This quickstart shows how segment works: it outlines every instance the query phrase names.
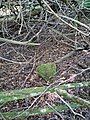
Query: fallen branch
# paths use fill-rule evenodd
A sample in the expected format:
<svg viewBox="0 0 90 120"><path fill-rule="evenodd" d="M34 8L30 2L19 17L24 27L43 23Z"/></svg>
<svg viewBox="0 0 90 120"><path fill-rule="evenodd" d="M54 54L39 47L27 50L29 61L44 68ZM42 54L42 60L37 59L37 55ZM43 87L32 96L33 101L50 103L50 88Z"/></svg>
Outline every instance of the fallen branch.
<svg viewBox="0 0 90 120"><path fill-rule="evenodd" d="M39 43L33 43L26 41L27 42L23 42L12 40L7 39L5 38L1 38L0 36L0 42L4 42L9 43L20 45L26 45L35 46L39 46L41 44Z"/></svg>
<svg viewBox="0 0 90 120"><path fill-rule="evenodd" d="M55 112L52 108L48 107L44 107L44 108L39 107L38 109L38 107L33 109L28 109L28 110L24 112L24 110L14 110L10 112L5 112L1 113L3 117L7 120L9 120L17 118L23 119L30 116L38 115L42 115L50 113ZM62 105L58 106L54 105L55 110L62 112L62 111L67 110L68 110L68 107L65 105L60 104ZM72 103L69 105L73 108L71 109L76 109L81 106L78 104ZM18 116L19 115L21 116Z"/></svg>
<svg viewBox="0 0 90 120"><path fill-rule="evenodd" d="M64 97L62 98L69 99L71 101L72 101L81 105L84 107L90 107L90 101L84 99L74 95L69 94L66 90L59 89L57 90L56 90L58 94L59 95Z"/></svg>
<svg viewBox="0 0 90 120"><path fill-rule="evenodd" d="M44 91L46 91L44 90L48 87L44 86L42 87L38 87L26 88L17 90L13 90L9 91L0 92L0 104L5 103L9 101L17 100L22 99L29 97L34 97L39 95ZM65 83L65 84L58 86L60 87L56 87L52 88L54 87L48 89L47 92L55 92L57 88L58 90L61 89L65 90L70 89L74 89L83 87L87 87L90 86L90 81L86 82L76 83L72 83L68 84L70 83Z"/></svg>

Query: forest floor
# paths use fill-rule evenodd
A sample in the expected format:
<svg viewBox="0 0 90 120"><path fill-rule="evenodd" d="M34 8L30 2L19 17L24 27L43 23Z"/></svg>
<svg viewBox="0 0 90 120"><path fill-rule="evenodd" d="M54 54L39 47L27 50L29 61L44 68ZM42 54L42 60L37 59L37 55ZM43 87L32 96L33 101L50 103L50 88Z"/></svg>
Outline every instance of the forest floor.
<svg viewBox="0 0 90 120"><path fill-rule="evenodd" d="M0 55L2 58L0 61L0 91L5 91L24 88L28 88L38 86L47 86L51 83L49 82L44 80L44 79L37 75L36 70L37 66L43 63L54 62L56 63L57 69L57 73L53 78L54 81L60 80L64 80L63 81L67 79L71 76L75 74L77 74L82 70L86 69L90 67L90 49L89 51L90 46L87 46L87 42L84 41L90 41L87 37L82 37L84 36L80 34L76 36L75 37L76 32L71 28L59 21L55 18L53 18L53 21L51 18L50 22L45 23L42 21L30 22L28 27L27 30L25 26L23 27L20 35L18 34L20 26L19 24L14 21L5 23L3 27L3 34L0 35L8 38L13 38L13 40L22 41L28 40L41 29L42 29L38 36L33 39L32 42L37 42L41 44L38 46L17 45L12 45L14 44L0 42ZM27 107L34 101L34 98L30 98L32 99L22 100L15 102L8 103L1 107L0 109L4 112L9 111L12 109ZM59 116L55 113L45 115L28 117L28 120L61 120ZM90 100L90 89L88 88L83 88L79 89L71 90L72 93L83 98ZM86 70L84 73L77 76L74 81L75 82L89 81L90 79L90 70ZM76 118L69 110L62 113L61 113L64 119L67 120L82 120L82 118L76 116ZM77 50L75 53L70 56L66 57L66 58L59 62L56 62L75 49L75 41L78 41L79 45L76 45L81 47L83 43L84 44L85 44L85 49L81 50ZM43 107L45 105L45 101L52 102L52 98L51 100L52 95L50 94L51 95L42 96L38 101L35 106L38 105ZM86 120L90 120L90 111L88 108L82 109L84 108L80 108L75 111L79 113L81 113L84 117L85 115ZM59 35L55 33L52 29L52 28L56 28L57 30L63 34L64 35Z"/></svg>

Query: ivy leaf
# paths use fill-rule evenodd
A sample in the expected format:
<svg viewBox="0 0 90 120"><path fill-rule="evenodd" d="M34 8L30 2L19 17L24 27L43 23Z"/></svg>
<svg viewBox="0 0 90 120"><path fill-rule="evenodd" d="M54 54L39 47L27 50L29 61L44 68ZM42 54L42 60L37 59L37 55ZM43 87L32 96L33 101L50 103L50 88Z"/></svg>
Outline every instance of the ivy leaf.
<svg viewBox="0 0 90 120"><path fill-rule="evenodd" d="M51 81L51 77L52 77L55 75L56 71L56 64L54 63L48 63L44 64L41 64L41 65L37 67L36 71L38 75L42 77L44 79L48 81Z"/></svg>
<svg viewBox="0 0 90 120"><path fill-rule="evenodd" d="M82 6L85 8L90 10L90 0L86 0L84 1Z"/></svg>

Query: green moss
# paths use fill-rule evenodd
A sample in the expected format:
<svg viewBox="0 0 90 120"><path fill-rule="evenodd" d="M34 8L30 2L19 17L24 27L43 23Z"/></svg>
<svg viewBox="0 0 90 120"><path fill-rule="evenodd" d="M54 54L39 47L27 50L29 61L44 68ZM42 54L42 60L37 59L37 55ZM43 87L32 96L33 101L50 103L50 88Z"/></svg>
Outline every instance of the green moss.
<svg viewBox="0 0 90 120"><path fill-rule="evenodd" d="M54 63L45 63L47 64L42 64L39 66L38 66L36 70L38 75L40 76L44 79L48 81L51 81L51 77L53 77L55 75L56 71L56 64Z"/></svg>

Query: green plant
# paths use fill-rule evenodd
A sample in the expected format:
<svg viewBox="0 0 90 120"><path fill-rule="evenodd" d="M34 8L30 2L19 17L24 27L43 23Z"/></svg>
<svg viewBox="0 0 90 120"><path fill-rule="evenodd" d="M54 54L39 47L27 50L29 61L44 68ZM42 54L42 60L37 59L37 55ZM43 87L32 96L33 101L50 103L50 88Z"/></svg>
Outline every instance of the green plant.
<svg viewBox="0 0 90 120"><path fill-rule="evenodd" d="M21 110L17 109L17 110L15 109L11 111L7 112L1 112L0 115L2 115L4 119L5 117L5 119L10 120L16 118L21 119L21 120L25 118L26 117L32 116L35 115L41 115L53 112L55 112L54 110L62 112L63 110L67 110L68 108L67 106L63 104L63 105L61 104L59 105L54 105L53 108L55 109L49 108L51 107L47 107L45 106L44 108L36 107L33 109ZM55 88L55 87L50 88L46 91L52 93L56 91L58 91L60 94L61 95L65 98L70 99L72 102L71 101L70 106L73 108L71 109L75 109L81 106L84 107L89 106L90 104L90 102L85 100L69 94L65 91L68 89L73 89L85 87L89 87L90 85L90 81L86 82L78 83L69 83L71 84L67 83L66 85L66 83ZM18 90L5 91L1 92L0 93L0 105L2 106L4 103L13 101L14 100L24 99L28 97L34 97L39 95L42 94L43 90L44 92L46 88L46 86L42 86L44 87L38 87L26 88Z"/></svg>
<svg viewBox="0 0 90 120"><path fill-rule="evenodd" d="M43 115L54 112L55 111L51 108L49 107L39 108L41 107L36 107L33 109L28 109L24 111L25 110L14 110L7 112L1 113L4 119L7 120L11 120L16 118L17 119L22 120L26 120L24 119L30 116L39 115ZM55 103L52 107L57 111L63 112L62 111L70 109L65 105L55 105ZM80 105L75 103L71 103L70 105L72 108L73 109L78 109L76 108L80 107Z"/></svg>
<svg viewBox="0 0 90 120"><path fill-rule="evenodd" d="M47 81L51 81L52 79L51 78L55 75L56 71L56 64L54 63L45 63L47 64L42 64L38 66L36 70L38 75L40 76Z"/></svg>
<svg viewBox="0 0 90 120"><path fill-rule="evenodd" d="M44 87L35 87L20 89L16 90L4 91L0 91L0 104L1 106L4 102L5 103L16 100L28 98L26 97L34 97L40 95L44 90L45 92L46 86L42 86ZM86 82L76 83L67 83L66 85L66 83L55 88L50 88L46 91L49 92L55 92L56 89L59 89L57 90L61 89L65 90L70 89L74 89L83 87L87 87L90 86L90 81Z"/></svg>
<svg viewBox="0 0 90 120"><path fill-rule="evenodd" d="M79 7L79 8L84 9L90 9L90 0L74 0L78 3Z"/></svg>
<svg viewBox="0 0 90 120"><path fill-rule="evenodd" d="M89 9L90 11L90 0L83 0L82 3L82 8Z"/></svg>

